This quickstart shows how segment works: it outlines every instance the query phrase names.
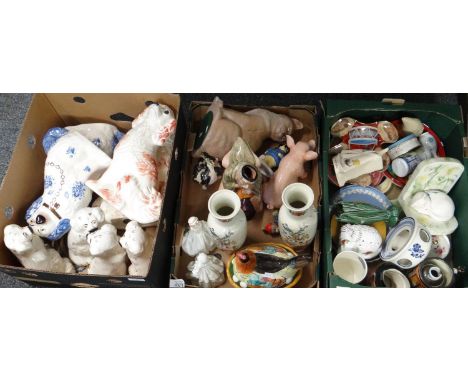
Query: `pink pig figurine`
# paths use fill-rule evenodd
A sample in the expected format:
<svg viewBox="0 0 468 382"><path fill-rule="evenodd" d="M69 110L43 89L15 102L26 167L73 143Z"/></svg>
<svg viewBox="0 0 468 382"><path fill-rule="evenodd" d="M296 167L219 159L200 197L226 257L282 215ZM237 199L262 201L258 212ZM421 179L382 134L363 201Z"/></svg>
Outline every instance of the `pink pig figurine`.
<svg viewBox="0 0 468 382"><path fill-rule="evenodd" d="M293 138L287 134L286 139L287 145L290 151L283 159L280 163L278 169L270 179L263 187L263 200L266 204L268 209L277 209L281 207L282 203L282 192L287 186L298 181L298 178L304 179L308 175L304 169L304 162L318 158L318 154L314 151L315 147L315 141L304 142L300 141L295 144Z"/></svg>

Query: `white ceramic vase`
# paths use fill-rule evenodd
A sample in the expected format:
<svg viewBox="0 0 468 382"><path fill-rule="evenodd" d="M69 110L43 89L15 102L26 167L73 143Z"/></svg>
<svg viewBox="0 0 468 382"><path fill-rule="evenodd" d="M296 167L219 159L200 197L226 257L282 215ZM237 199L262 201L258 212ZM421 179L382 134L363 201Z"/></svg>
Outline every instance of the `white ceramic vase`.
<svg viewBox="0 0 468 382"><path fill-rule="evenodd" d="M317 228L317 212L313 205L314 197L313 190L308 186L302 183L293 183L286 187L282 194L282 200L283 204L280 209L278 218L279 224L279 230L283 241L294 249L299 250L304 249L311 244L315 236Z"/></svg>
<svg viewBox="0 0 468 382"><path fill-rule="evenodd" d="M216 192L211 196L208 202L209 215L207 221L210 232L218 239L218 248L224 250L237 250L244 244L247 234L247 222L245 214L241 209L241 203L240 199L236 193L227 189L223 189Z"/></svg>

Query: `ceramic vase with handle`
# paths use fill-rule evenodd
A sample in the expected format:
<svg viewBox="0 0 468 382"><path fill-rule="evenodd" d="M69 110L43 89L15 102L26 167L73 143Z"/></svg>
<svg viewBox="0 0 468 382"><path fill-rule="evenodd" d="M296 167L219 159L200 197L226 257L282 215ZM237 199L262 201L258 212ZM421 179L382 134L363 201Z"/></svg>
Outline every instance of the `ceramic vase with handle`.
<svg viewBox="0 0 468 382"><path fill-rule="evenodd" d="M240 199L236 193L227 189L223 189L216 192L211 196L208 202L209 215L207 221L210 232L218 239L218 248L224 250L235 250L240 248L245 242L247 234L247 222L246 217L241 208L241 203Z"/></svg>
<svg viewBox="0 0 468 382"><path fill-rule="evenodd" d="M290 246L297 250L302 250L309 246L313 240L315 236L317 228L317 212L313 205L314 197L313 190L308 186L302 183L293 183L286 187L282 194L282 200L283 204L279 212L279 230L283 241Z"/></svg>

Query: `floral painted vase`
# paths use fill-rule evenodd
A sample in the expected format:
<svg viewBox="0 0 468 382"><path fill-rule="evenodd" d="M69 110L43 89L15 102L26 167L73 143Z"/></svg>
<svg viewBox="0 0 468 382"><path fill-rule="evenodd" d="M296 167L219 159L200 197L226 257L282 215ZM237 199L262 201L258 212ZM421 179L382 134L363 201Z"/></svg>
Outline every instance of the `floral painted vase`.
<svg viewBox="0 0 468 382"><path fill-rule="evenodd" d="M314 195L313 190L308 186L302 183L293 183L285 188L282 194L282 198L283 204L279 212L278 221L279 219L279 230L283 241L294 249L299 250L304 249L311 244L315 236L317 228L317 210L313 207Z"/></svg>
<svg viewBox="0 0 468 382"><path fill-rule="evenodd" d="M247 222L246 217L241 208L241 201L237 194L229 190L224 189L216 192L211 196L208 202L209 215L207 221L210 232L218 239L218 248L224 250L235 250L240 248L245 242L247 234Z"/></svg>

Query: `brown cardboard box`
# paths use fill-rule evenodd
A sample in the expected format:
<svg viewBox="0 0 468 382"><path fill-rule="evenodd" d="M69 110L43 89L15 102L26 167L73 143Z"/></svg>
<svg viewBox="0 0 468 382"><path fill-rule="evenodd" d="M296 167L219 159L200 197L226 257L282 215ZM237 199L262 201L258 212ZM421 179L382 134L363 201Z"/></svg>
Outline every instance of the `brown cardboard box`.
<svg viewBox="0 0 468 382"><path fill-rule="evenodd" d="M81 286L168 286L169 282L171 247L174 229L173 222L175 205L179 188L182 153L186 136L185 120L180 114L180 99L179 95L161 94L38 94L34 97L27 114L7 171L0 188L0 270L26 282L46 285ZM43 172L46 155L41 144L42 137L49 128L58 126L63 127L82 123L103 122L115 125L122 131L127 131L131 126L131 122L150 102L159 102L171 107L177 118L177 126L172 153L172 158L159 226L151 228L155 230L156 238L150 270L146 277L132 277L128 276L112 277L93 275L71 275L27 270L20 265L16 258L5 246L3 240L3 230L6 225L15 223L22 226L26 225L24 218L25 212L30 203L43 193Z"/></svg>
<svg viewBox="0 0 468 382"><path fill-rule="evenodd" d="M210 104L205 102L193 102L191 106L190 125L190 136L183 171L178 213L174 245L174 277L184 279L188 263L193 259L181 251L180 244L185 225L190 216L195 216L206 221L208 214L207 204L209 198L219 187L219 181L205 190L191 179L193 166L195 162L192 158L191 151L195 135ZM293 133L294 140L300 139L304 140L315 139L319 148L319 137L316 122L316 106L291 106L289 107L267 107L265 108L277 113L285 114L298 119L304 124L304 129ZM319 279L320 245L320 223L313 243L310 248L313 256L312 262L305 268L297 287L318 287ZM260 213L248 222L248 236L245 244L264 242L282 242L280 237L273 237L264 233L262 229L262 222L266 218ZM320 212L321 191L318 159L307 165L309 175L305 182L312 187L315 196L314 205ZM227 108L243 111L251 110L256 106L232 106L226 105ZM225 251L217 251L222 255L225 265L231 254ZM272 214L266 208L262 214ZM226 277L225 287L231 287ZM265 149L273 142L265 142Z"/></svg>

